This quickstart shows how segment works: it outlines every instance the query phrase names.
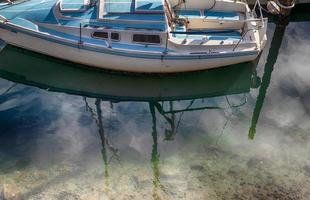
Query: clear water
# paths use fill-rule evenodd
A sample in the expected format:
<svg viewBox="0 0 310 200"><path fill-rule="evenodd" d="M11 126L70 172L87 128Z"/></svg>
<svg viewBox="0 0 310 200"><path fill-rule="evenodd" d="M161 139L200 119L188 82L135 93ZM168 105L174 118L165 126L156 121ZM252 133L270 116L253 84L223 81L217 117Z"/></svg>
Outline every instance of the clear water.
<svg viewBox="0 0 310 200"><path fill-rule="evenodd" d="M205 72L167 76L148 76L122 75L87 69L8 46L0 54L0 158L0 199L51 199L68 200L83 199L87 200L124 199L303 199L310 199L310 56L310 22L291 22L285 30L278 29L272 41L275 25L270 23L269 32L269 43L259 60L255 63L237 65Z"/></svg>

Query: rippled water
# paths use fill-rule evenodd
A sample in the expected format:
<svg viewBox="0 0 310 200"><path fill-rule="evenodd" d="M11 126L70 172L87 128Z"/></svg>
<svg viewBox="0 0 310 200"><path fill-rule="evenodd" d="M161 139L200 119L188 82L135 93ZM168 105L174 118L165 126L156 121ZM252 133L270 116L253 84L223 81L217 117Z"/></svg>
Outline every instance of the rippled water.
<svg viewBox="0 0 310 200"><path fill-rule="evenodd" d="M310 22L298 23L291 22L286 30L278 28L272 41L275 25L269 24L269 44L258 61L204 72L169 76L149 76L123 75L87 69L9 46L0 53L0 143L0 193L7 199L88 199L92 200L119 199L310 199L310 80L309 76L310 72Z"/></svg>

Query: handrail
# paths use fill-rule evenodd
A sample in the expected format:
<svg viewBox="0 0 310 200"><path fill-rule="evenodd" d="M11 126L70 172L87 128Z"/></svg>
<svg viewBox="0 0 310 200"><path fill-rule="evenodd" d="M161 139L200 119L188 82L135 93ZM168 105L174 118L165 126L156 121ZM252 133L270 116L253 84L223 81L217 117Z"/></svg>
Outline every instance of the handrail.
<svg viewBox="0 0 310 200"><path fill-rule="evenodd" d="M263 9L260 3L260 0L256 0L256 1L252 10L252 16L254 16L254 11L255 13L257 6L259 8L260 18L258 18L262 21L263 27L262 28L265 26L264 21L264 19L262 9Z"/></svg>
<svg viewBox="0 0 310 200"><path fill-rule="evenodd" d="M4 5L13 5L11 6L19 4L26 2L31 0L21 0L17 1L19 0L15 1L5 0L4 1L8 2L3 4ZM0 4L1 6L1 2Z"/></svg>
<svg viewBox="0 0 310 200"><path fill-rule="evenodd" d="M227 23L237 23L235 22L237 21L227 20L222 20L212 19L202 18L204 22L211 21L219 21ZM242 23L250 22L255 21L263 21L259 18L255 18L253 19L239 20L237 22Z"/></svg>
<svg viewBox="0 0 310 200"><path fill-rule="evenodd" d="M168 4L167 0L164 0L165 6L168 12L169 16L170 19L168 19L170 26L173 20L173 14L170 7L169 6L169 2Z"/></svg>
<svg viewBox="0 0 310 200"><path fill-rule="evenodd" d="M0 5L1 6L6 6L11 4L9 3L5 3L1 2Z"/></svg>
<svg viewBox="0 0 310 200"><path fill-rule="evenodd" d="M1 15L0 16L0 22L4 23L9 21L8 20L8 19Z"/></svg>
<svg viewBox="0 0 310 200"><path fill-rule="evenodd" d="M248 29L242 36L240 39L234 47L232 51L235 51L236 49L244 38L250 31L254 31L256 29Z"/></svg>
<svg viewBox="0 0 310 200"><path fill-rule="evenodd" d="M234 46L233 51L237 50L236 49L247 34L251 31L257 30L261 29L265 27L265 24L263 15L262 11L262 7L260 3L260 0L256 0L255 4L252 10L252 16L254 16L254 12L255 12L257 7L259 8L260 16L261 17L253 19L245 20L246 21L261 21L262 25L262 26L256 29L255 28L249 29L244 33L236 45Z"/></svg>

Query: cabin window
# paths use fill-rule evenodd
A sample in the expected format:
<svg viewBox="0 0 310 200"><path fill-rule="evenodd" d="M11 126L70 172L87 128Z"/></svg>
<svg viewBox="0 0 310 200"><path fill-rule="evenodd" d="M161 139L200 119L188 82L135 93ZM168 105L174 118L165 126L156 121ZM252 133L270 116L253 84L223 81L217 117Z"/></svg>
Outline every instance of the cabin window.
<svg viewBox="0 0 310 200"><path fill-rule="evenodd" d="M134 34L133 37L133 42L139 43L154 44L160 44L161 42L160 36L158 35L150 35L138 34Z"/></svg>
<svg viewBox="0 0 310 200"><path fill-rule="evenodd" d="M95 32L91 35L95 38L102 39L108 39L108 32L96 31L98 32Z"/></svg>
<svg viewBox="0 0 310 200"><path fill-rule="evenodd" d="M101 31L97 31L92 33L92 37L99 39L108 39L109 37L109 36L108 32ZM120 36L119 33L113 32L111 34L111 40L115 41L119 41L120 40Z"/></svg>
<svg viewBox="0 0 310 200"><path fill-rule="evenodd" d="M119 33L113 32L111 34L111 39L117 41L121 40L120 39Z"/></svg>

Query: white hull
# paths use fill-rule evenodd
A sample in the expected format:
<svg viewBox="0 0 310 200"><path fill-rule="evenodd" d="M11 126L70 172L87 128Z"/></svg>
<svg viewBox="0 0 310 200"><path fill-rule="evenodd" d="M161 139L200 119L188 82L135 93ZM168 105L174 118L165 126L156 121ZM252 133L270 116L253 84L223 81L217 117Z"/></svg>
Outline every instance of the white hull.
<svg viewBox="0 0 310 200"><path fill-rule="evenodd" d="M258 55L260 51L253 52L252 54L239 56L232 56L227 57L222 53L222 58L215 56L214 58L210 57L206 59L168 59L162 58L156 59L152 58L152 59L116 55L99 52L63 45L20 32L14 33L6 29L0 28L0 34L2 39L9 44L43 54L62 59L86 65L104 69L140 73L170 73L185 72L203 70L250 61L254 60Z"/></svg>

